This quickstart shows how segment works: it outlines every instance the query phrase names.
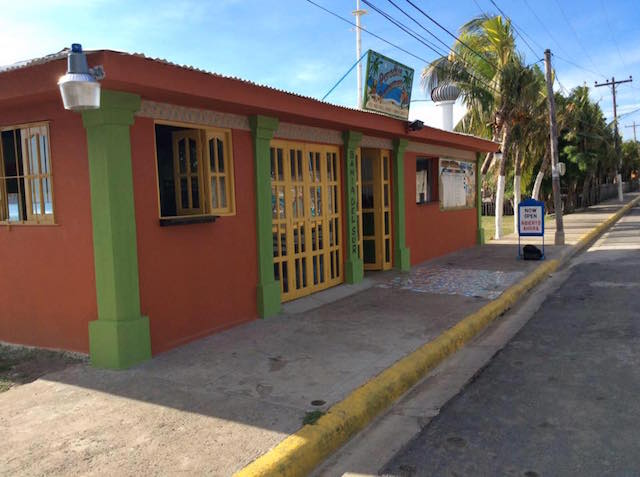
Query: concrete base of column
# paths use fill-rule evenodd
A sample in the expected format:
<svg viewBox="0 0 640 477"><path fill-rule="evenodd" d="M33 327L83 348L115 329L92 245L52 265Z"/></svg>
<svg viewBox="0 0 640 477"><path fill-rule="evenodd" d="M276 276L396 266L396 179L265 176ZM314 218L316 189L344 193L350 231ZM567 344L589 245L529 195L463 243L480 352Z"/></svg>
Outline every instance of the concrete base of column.
<svg viewBox="0 0 640 477"><path fill-rule="evenodd" d="M364 277L364 273L363 260L359 258L354 258L353 260L345 262L345 282L351 284L358 283L362 281Z"/></svg>
<svg viewBox="0 0 640 477"><path fill-rule="evenodd" d="M394 253L394 264L395 268L399 270L404 272L409 271L411 266L410 263L410 252L409 248L404 247L402 248L397 248Z"/></svg>
<svg viewBox="0 0 640 477"><path fill-rule="evenodd" d="M264 284L259 284L257 288L257 302L259 315L264 318L277 315L281 310L281 291L280 284L277 280L272 283Z"/></svg>
<svg viewBox="0 0 640 477"><path fill-rule="evenodd" d="M117 369L125 369L151 358L151 344L148 317L143 316L132 320L107 320L101 319L89 322L90 361L92 365L100 368Z"/></svg>
<svg viewBox="0 0 640 477"><path fill-rule="evenodd" d="M479 228L477 231L477 243L478 245L482 245L486 243L485 234L485 232L483 228Z"/></svg>

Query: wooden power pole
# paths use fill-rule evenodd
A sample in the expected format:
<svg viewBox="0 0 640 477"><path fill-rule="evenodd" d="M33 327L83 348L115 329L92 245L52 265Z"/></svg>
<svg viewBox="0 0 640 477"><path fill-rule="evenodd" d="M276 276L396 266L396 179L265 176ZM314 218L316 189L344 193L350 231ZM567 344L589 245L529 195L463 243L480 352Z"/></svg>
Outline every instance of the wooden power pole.
<svg viewBox="0 0 640 477"><path fill-rule="evenodd" d="M557 128L552 76L551 57L550 49L546 49L544 53L545 55L545 70L549 112L550 128L550 143L552 174L552 186L556 226L555 239L554 241L555 245L564 245L565 239L563 224L562 208L560 184L560 176L558 164L559 158L557 136Z"/></svg>
<svg viewBox="0 0 640 477"><path fill-rule="evenodd" d="M638 143L637 142L636 129L637 126L640 126L640 124L636 124L636 123L637 122L633 121L632 125L627 125L624 127L629 128L633 128L634 142Z"/></svg>
<svg viewBox="0 0 640 477"><path fill-rule="evenodd" d="M617 108L616 99L616 84L631 82L633 77L629 76L629 79L625 80L616 81L614 76L613 78L605 83L601 83L595 82L595 87L611 86L613 99L614 129L614 138L615 152L618 160L617 164L618 199L621 203L623 200L622 173L622 158L619 145L618 136Z"/></svg>

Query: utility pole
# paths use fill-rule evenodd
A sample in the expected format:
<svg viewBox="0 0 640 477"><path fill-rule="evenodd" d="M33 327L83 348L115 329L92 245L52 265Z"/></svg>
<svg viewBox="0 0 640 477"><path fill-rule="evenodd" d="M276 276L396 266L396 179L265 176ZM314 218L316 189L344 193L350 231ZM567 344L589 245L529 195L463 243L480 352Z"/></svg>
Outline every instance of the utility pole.
<svg viewBox="0 0 640 477"><path fill-rule="evenodd" d="M356 10L352 12L356 19L356 59L358 60L362 57L361 48L361 16L366 14L368 11L360 9L360 0L356 0ZM362 108L362 96L363 92L362 81L362 63L360 60L357 67L357 108Z"/></svg>
<svg viewBox="0 0 640 477"><path fill-rule="evenodd" d="M555 245L564 245L565 241L563 222L560 183L560 176L558 164L559 158L557 136L557 129L555 105L553 86L551 60L551 52L547 48L544 53L545 57L545 66L546 80L550 126L550 144L552 172L552 186L556 225L555 239L554 241Z"/></svg>
<svg viewBox="0 0 640 477"><path fill-rule="evenodd" d="M635 120L632 125L627 125L624 127L629 128L633 128L634 142L638 143L637 142L636 131L636 127L639 126L640 126L640 124L636 124Z"/></svg>
<svg viewBox="0 0 640 477"><path fill-rule="evenodd" d="M620 152L618 137L617 109L616 98L616 85L633 81L630 75L628 80L624 80L616 81L614 76L612 80L605 83L598 84L597 80L595 83L595 87L611 86L613 99L614 129L614 138L615 152L618 159L617 170L618 194L619 201L623 202L622 173L622 158Z"/></svg>

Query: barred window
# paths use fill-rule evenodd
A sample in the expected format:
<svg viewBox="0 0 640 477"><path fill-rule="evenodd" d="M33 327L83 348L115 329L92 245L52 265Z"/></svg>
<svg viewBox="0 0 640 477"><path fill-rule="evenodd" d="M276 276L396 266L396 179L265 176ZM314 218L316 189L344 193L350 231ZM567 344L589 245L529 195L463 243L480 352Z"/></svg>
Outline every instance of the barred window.
<svg viewBox="0 0 640 477"><path fill-rule="evenodd" d="M0 128L0 222L9 223L54 223L54 216L52 178L50 158L49 131L46 123Z"/></svg>

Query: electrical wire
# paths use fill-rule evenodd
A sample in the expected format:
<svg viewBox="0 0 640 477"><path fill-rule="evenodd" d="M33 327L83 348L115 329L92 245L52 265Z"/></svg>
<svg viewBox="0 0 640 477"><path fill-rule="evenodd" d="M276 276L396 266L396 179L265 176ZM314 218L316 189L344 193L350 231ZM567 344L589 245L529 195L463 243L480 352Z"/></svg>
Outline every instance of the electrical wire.
<svg viewBox="0 0 640 477"><path fill-rule="evenodd" d="M506 18L511 22L516 33L523 41L526 45L533 53L534 57L538 57L540 56L531 46L526 40L519 30L521 30L524 34L524 30L517 26L513 20L498 6L494 0L489 0L499 12ZM544 48L542 47L530 37L529 38L544 52Z"/></svg>
<svg viewBox="0 0 640 477"><path fill-rule="evenodd" d="M541 19L536 13L534 9L529 4L528 0L524 0L524 2L526 6L546 32L548 35L555 43L559 48L561 50L564 52L564 49L560 43L556 40L554 36Z"/></svg>
<svg viewBox="0 0 640 477"><path fill-rule="evenodd" d="M387 1L407 17L410 19L431 36L441 44L448 50L452 51L448 44L442 40L436 35L419 22L400 7L392 0Z"/></svg>
<svg viewBox="0 0 640 477"><path fill-rule="evenodd" d="M602 77L603 78L608 79L607 77L593 70L584 67L579 64L578 64L571 60L565 58L555 53L552 53L552 57L553 56L558 59L574 66L580 69L593 75Z"/></svg>
<svg viewBox="0 0 640 477"><path fill-rule="evenodd" d="M621 114L618 115L618 120L623 117L625 117L636 113L640 111L640 108L639 108L632 110L632 111Z"/></svg>
<svg viewBox="0 0 640 477"><path fill-rule="evenodd" d="M566 14L559 1L555 0L555 4L556 3L565 21L569 27L575 37L576 41L587 57L591 63L594 69L598 70L596 65L586 49L584 47L577 33Z"/></svg>
<svg viewBox="0 0 640 477"><path fill-rule="evenodd" d="M396 26L431 50L435 53L440 56L446 55L440 48L428 40L418 33L403 24L388 14L371 3L367 0L362 0L364 4L368 6Z"/></svg>
<svg viewBox="0 0 640 477"><path fill-rule="evenodd" d="M399 50L420 61L424 63L429 63L429 61L397 45L374 33L357 25L349 20L328 9L317 3L312 0L305 0L309 3L337 18L349 24L354 27L358 28L362 31Z"/></svg>
<svg viewBox="0 0 640 477"><path fill-rule="evenodd" d="M621 59L622 63L627 70L629 69L621 53L618 43L615 38L615 34L610 22L606 7L604 5L603 0L600 0L600 4L604 12L604 16L611 35L611 39L613 44L616 49L620 59Z"/></svg>
<svg viewBox="0 0 640 477"><path fill-rule="evenodd" d="M394 18L371 3L367 0L363 0L364 3L398 27L404 31L415 39L424 44L423 40L427 40L424 37ZM464 65L464 69L470 77L482 84L485 87L496 93L499 93L497 89L482 79L477 77L469 68L470 64L461 58L461 61ZM413 20L416 24L436 38L432 33L394 3L393 1L389 0L389 2L397 8L409 18ZM430 46L426 45L441 56L447 56L447 52L440 51L436 51L432 46L436 46L431 43ZM445 43L443 43L449 51L456 53Z"/></svg>
<svg viewBox="0 0 640 477"><path fill-rule="evenodd" d="M405 0L423 15L457 41L466 48L472 52L481 59L495 69L499 70L498 66L494 64L490 61L483 55L479 53L474 49L461 40L461 39L450 31L436 20L429 15L423 10L419 7L411 0Z"/></svg>

